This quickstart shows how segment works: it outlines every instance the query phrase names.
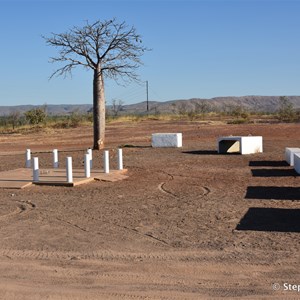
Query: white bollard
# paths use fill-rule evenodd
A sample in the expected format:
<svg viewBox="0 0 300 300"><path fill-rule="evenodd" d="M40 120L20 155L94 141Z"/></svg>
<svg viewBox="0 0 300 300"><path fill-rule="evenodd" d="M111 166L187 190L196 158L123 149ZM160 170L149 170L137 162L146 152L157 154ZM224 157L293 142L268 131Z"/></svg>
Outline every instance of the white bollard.
<svg viewBox="0 0 300 300"><path fill-rule="evenodd" d="M39 180L39 164L38 157L34 157L33 160L33 180L34 182L38 182Z"/></svg>
<svg viewBox="0 0 300 300"><path fill-rule="evenodd" d="M58 168L59 165L58 160L58 151L59 150L55 149L53 151L53 168Z"/></svg>
<svg viewBox="0 0 300 300"><path fill-rule="evenodd" d="M104 173L109 173L109 152L110 151L106 150L104 152Z"/></svg>
<svg viewBox="0 0 300 300"><path fill-rule="evenodd" d="M26 152L26 157L25 166L26 168L30 168L31 166L31 153L30 149L27 149Z"/></svg>
<svg viewBox="0 0 300 300"><path fill-rule="evenodd" d="M67 157L66 160L66 167L67 181L68 183L72 183L73 181L72 163L72 157Z"/></svg>
<svg viewBox="0 0 300 300"><path fill-rule="evenodd" d="M119 148L118 151L118 170L123 170L123 153L121 148Z"/></svg>
<svg viewBox="0 0 300 300"><path fill-rule="evenodd" d="M84 159L85 172L85 176L86 178L90 178L90 154L85 154Z"/></svg>
<svg viewBox="0 0 300 300"><path fill-rule="evenodd" d="M87 153L89 154L90 158L90 169L92 169L92 149L88 148L90 149L87 149Z"/></svg>

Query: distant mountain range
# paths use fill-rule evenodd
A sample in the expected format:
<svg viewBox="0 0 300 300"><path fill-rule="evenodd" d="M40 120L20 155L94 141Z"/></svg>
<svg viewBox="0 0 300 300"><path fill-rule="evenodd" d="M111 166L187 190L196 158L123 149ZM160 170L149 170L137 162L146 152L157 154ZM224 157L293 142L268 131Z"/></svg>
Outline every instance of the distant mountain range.
<svg viewBox="0 0 300 300"><path fill-rule="evenodd" d="M167 102L149 101L149 111L152 113L177 113L185 110L186 112L197 109L207 109L210 111L227 111L236 107L242 107L244 110L258 112L275 112L279 106L279 96L244 96L240 97L220 97L208 99L204 99L196 98L184 100L185 99L166 101ZM82 113L92 112L92 104L67 105L62 104L60 105L47 105L46 107L48 115L68 115L75 112ZM120 114L143 114L147 112L147 106L145 101L139 103L127 105L123 105ZM26 105L22 105L18 106L0 106L0 116L10 115L12 113L17 111L23 113L27 111L42 106ZM289 96L287 97L295 109L300 110L300 96ZM109 104L107 108L110 112L112 108Z"/></svg>

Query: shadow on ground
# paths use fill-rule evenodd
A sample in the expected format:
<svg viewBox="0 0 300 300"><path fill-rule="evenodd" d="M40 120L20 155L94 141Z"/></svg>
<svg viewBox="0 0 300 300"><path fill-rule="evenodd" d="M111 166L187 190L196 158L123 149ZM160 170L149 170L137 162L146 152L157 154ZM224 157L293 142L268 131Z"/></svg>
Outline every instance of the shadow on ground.
<svg viewBox="0 0 300 300"><path fill-rule="evenodd" d="M300 209L292 209L270 208L249 208L249 209L238 225L237 224L236 230L268 231L269 232L273 231L280 232L300 232Z"/></svg>
<svg viewBox="0 0 300 300"><path fill-rule="evenodd" d="M181 152L184 154L201 155L239 155L241 154L237 152L229 153L218 153L218 151L214 150L196 150L192 151L185 151Z"/></svg>
<svg viewBox="0 0 300 300"><path fill-rule="evenodd" d="M245 197L247 199L263 199L282 200L300 200L300 187L285 187L263 186L249 186L248 188L247 186L247 191Z"/></svg>
<svg viewBox="0 0 300 300"><path fill-rule="evenodd" d="M253 176L256 177L289 177L294 176L294 177L298 176L297 172L293 169L252 169L251 171Z"/></svg>
<svg viewBox="0 0 300 300"><path fill-rule="evenodd" d="M196 150L192 151L183 151L182 153L186 154L201 155L216 155L219 153L215 150Z"/></svg>
<svg viewBox="0 0 300 300"><path fill-rule="evenodd" d="M285 167L290 165L285 161L250 161L249 164L250 167Z"/></svg>

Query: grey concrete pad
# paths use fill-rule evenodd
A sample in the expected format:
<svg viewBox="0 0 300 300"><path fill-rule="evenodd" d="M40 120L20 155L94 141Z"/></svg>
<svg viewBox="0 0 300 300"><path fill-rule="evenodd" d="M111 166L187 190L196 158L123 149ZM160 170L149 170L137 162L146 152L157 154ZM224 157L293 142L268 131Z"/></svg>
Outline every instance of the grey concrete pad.
<svg viewBox="0 0 300 300"><path fill-rule="evenodd" d="M31 185L31 184L40 185L68 186L75 186L88 183L92 181L97 180L112 182L125 179L129 176L124 175L128 170L110 170L110 173L106 174L103 170L91 170L91 178L85 178L84 169L73 169L73 183L68 183L66 179L66 169L55 169L51 168L47 169L40 169L40 176L38 182L33 182L32 173L32 168L22 168L13 170L0 172L0 188L22 189Z"/></svg>

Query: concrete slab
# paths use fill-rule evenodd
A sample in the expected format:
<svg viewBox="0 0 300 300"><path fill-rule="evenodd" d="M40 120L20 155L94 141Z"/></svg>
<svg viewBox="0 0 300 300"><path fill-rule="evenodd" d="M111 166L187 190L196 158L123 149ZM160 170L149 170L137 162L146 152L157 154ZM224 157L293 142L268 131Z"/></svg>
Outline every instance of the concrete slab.
<svg viewBox="0 0 300 300"><path fill-rule="evenodd" d="M110 173L108 174L104 173L104 171L98 172L93 171L91 175L93 176L95 180L113 182L121 180L128 178L128 176L124 174L128 173L127 172L127 169L122 169L124 170L110 170Z"/></svg>
<svg viewBox="0 0 300 300"><path fill-rule="evenodd" d="M0 172L0 188L4 188L11 189L9 188L16 189L21 189L30 186L32 183L32 169L21 168L19 169L12 170Z"/></svg>
<svg viewBox="0 0 300 300"><path fill-rule="evenodd" d="M85 184L95 180L99 180L104 181L113 182L125 179L129 176L124 175L127 171L126 169L122 170L110 170L110 173L106 174L103 170L92 170L90 179L85 177L84 169L73 169L73 183L68 183L66 179L66 169L40 169L40 174L38 182L33 182L32 173L32 169L28 168L21 168L15 170L0 172L0 188L8 188L21 189L31 185L31 184L40 185L63 186L69 186L73 187L81 184Z"/></svg>

